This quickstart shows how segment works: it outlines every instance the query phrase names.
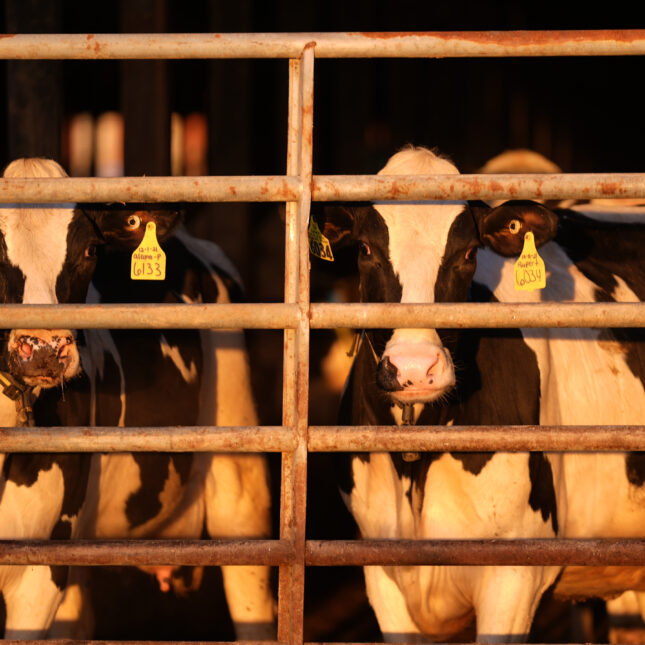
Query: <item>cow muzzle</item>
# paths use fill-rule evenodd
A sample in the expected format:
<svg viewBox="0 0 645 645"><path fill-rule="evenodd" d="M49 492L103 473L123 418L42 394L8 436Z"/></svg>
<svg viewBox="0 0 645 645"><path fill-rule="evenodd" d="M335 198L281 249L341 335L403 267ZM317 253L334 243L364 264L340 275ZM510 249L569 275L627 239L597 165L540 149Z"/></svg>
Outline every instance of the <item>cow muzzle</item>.
<svg viewBox="0 0 645 645"><path fill-rule="evenodd" d="M388 393L395 402L403 404L431 402L439 398L453 387L455 383L454 367L448 351L436 344L427 342L415 343L400 343L388 345L378 365L377 372L377 384Z"/></svg>
<svg viewBox="0 0 645 645"><path fill-rule="evenodd" d="M13 376L30 386L48 388L53 387L77 375L80 370L80 361L78 349L72 331L59 329L51 330L33 330L17 329L10 332L8 343L9 370Z"/></svg>

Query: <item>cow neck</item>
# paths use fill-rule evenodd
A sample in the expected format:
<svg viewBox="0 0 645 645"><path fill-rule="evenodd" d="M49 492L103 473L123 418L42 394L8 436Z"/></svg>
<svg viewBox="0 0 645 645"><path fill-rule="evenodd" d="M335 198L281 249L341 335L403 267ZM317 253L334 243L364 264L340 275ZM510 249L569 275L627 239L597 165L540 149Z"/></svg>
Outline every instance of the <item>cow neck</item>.
<svg viewBox="0 0 645 645"><path fill-rule="evenodd" d="M360 350L362 344L366 339L370 352L371 356L374 360L376 365L378 365L379 359L371 340L365 329L358 333L350 350L349 355L356 355ZM397 402L396 404L402 408L402 421L401 425L406 426L415 424L414 419L414 404L402 404ZM420 452L401 452L401 456L404 462L414 462L420 460Z"/></svg>

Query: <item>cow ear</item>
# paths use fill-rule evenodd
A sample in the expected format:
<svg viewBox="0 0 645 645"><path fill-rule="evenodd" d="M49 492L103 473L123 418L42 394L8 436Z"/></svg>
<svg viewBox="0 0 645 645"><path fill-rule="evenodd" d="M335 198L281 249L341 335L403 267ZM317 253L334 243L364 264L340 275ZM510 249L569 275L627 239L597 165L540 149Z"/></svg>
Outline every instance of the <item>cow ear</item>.
<svg viewBox="0 0 645 645"><path fill-rule="evenodd" d="M135 250L142 241L148 222L153 221L156 225L157 240L162 243L170 237L181 221L182 215L181 208L169 205L137 205L133 204L121 205L98 205L94 204L84 209L94 222L107 243L121 250Z"/></svg>
<svg viewBox="0 0 645 645"><path fill-rule="evenodd" d="M353 212L345 207L333 205L335 206L325 206L322 213L319 212L315 214L314 218L324 236L327 238L332 247L341 247L350 244L353 240L354 221L355 217Z"/></svg>
<svg viewBox="0 0 645 645"><path fill-rule="evenodd" d="M499 254L506 257L515 257L521 254L523 248L525 232L533 232L536 246L538 248L555 237L557 230L558 219L555 213L539 203L528 201L509 201L483 214L478 218L481 244L490 247Z"/></svg>

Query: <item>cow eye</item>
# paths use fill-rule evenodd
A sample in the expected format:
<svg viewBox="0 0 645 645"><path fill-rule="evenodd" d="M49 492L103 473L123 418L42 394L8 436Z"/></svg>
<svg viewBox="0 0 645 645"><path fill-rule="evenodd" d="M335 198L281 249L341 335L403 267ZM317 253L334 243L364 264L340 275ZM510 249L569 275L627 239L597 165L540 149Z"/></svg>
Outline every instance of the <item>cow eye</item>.
<svg viewBox="0 0 645 645"><path fill-rule="evenodd" d="M370 246L365 242L360 240L359 245L359 251L361 256L369 256L371 255L371 251Z"/></svg>
<svg viewBox="0 0 645 645"><path fill-rule="evenodd" d="M128 217L127 222L126 229L132 231L137 229L140 227L141 221L140 216L133 214Z"/></svg>
<svg viewBox="0 0 645 645"><path fill-rule="evenodd" d="M91 244L86 247L86 248L84 252L84 257L89 259L94 258L96 257L97 253L97 245L95 244Z"/></svg>
<svg viewBox="0 0 645 645"><path fill-rule="evenodd" d="M515 235L519 233L521 229L521 222L516 219L512 219L508 225L508 227L511 233Z"/></svg>

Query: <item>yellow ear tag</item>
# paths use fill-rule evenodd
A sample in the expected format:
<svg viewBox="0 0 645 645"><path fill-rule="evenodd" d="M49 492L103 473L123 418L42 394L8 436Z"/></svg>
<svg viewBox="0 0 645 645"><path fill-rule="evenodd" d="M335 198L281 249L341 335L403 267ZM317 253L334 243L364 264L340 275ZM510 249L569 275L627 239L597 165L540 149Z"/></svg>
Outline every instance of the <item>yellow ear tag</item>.
<svg viewBox="0 0 645 645"><path fill-rule="evenodd" d="M131 280L161 280L165 279L166 269L166 257L157 240L156 233L156 223L151 221L147 223L144 236L140 244L132 255L131 266Z"/></svg>
<svg viewBox="0 0 645 645"><path fill-rule="evenodd" d="M334 261L332 250L328 239L323 235L313 217L311 217L308 230L309 246L311 254L324 260L330 261Z"/></svg>
<svg viewBox="0 0 645 645"><path fill-rule="evenodd" d="M515 264L514 269L514 284L516 290L527 290L527 291L546 288L546 277L545 264L539 255L535 246L534 236L532 232L526 232L524 239L524 244L522 252Z"/></svg>

